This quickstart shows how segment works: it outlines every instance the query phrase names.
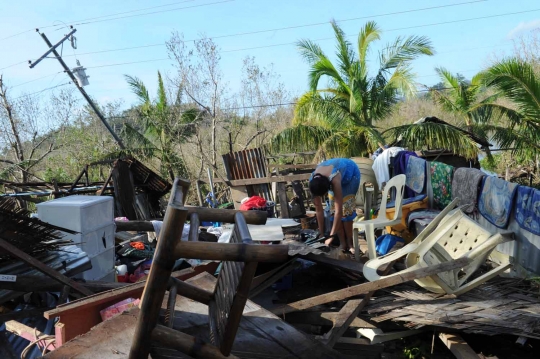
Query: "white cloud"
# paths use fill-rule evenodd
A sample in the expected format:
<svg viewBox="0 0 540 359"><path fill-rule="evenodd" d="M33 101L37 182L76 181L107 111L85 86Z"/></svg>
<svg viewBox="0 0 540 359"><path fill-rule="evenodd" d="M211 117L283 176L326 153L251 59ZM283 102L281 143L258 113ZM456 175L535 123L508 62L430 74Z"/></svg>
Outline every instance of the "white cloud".
<svg viewBox="0 0 540 359"><path fill-rule="evenodd" d="M511 39L524 32L532 30L536 28L540 28L540 19L530 21L526 22L521 22L508 33L507 38Z"/></svg>

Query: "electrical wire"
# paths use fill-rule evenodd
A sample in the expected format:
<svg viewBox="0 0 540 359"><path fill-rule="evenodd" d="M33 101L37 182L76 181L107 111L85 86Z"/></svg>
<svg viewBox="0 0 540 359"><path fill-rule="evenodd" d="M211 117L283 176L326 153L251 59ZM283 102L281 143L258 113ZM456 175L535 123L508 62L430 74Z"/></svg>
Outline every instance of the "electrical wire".
<svg viewBox="0 0 540 359"><path fill-rule="evenodd" d="M39 91L34 92L29 94L25 94L12 99L12 100L16 100L24 97L28 97L36 95L53 89L71 84L73 82L68 82L61 84L43 89Z"/></svg>
<svg viewBox="0 0 540 359"><path fill-rule="evenodd" d="M51 74L40 77L36 79L31 80L23 83L17 84L13 86L11 86L11 88L15 88L30 83L41 80L42 79L54 76L60 73L64 72L65 71L60 71Z"/></svg>
<svg viewBox="0 0 540 359"><path fill-rule="evenodd" d="M344 22L353 21L370 18L388 16L436 9L441 8L456 6L488 1L490 0L476 0L467 2L435 6L387 13L344 19L336 20L336 22ZM245 32L223 35L209 37L213 39L217 39L241 36L285 30L308 27L326 25L330 22L326 21L325 22L321 22L292 26ZM157 44L152 44L130 47L105 50L99 50L91 52L81 53L78 55L84 55L108 52L122 51L143 48L165 46L165 43L155 43ZM269 45L267 47L281 46L295 44L295 42L285 43L281 44ZM196 41L196 38L183 41L187 43ZM315 41L327 40L333 38L323 38ZM238 49L236 50L230 50L226 52L240 51L244 49ZM264 47L248 48L250 49L263 48Z"/></svg>

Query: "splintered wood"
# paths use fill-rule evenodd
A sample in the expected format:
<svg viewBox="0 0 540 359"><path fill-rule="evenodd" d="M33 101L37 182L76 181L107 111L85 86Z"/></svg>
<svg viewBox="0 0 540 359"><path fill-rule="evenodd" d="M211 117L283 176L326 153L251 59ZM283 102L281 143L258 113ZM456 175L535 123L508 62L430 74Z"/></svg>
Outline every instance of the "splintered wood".
<svg viewBox="0 0 540 359"><path fill-rule="evenodd" d="M389 320L402 323L408 327L416 329L427 325L458 330L470 333L489 335L508 334L540 339L540 293L532 293L529 283L524 280L496 278L458 297L452 296L443 296L427 292L411 284L404 284L387 289L385 294L373 299L364 312L375 322L381 322ZM382 294L383 290L378 293Z"/></svg>

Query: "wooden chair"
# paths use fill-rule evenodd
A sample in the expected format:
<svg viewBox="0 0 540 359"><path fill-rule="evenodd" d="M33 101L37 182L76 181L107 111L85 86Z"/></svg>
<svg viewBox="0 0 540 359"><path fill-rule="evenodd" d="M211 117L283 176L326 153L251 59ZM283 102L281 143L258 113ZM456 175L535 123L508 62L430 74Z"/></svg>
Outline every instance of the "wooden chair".
<svg viewBox="0 0 540 359"><path fill-rule="evenodd" d="M148 358L151 341L155 341L196 358L222 358L229 357L236 334L249 293L251 284L258 262L280 262L288 259L288 247L247 244L251 239L244 217L241 213L237 213L231 243L215 243L191 241L180 241L183 226L187 216L187 210L183 208L183 201L189 187L189 182L177 178L174 183L160 236L153 261L140 304L141 311L137 323L129 356L130 359ZM175 301L177 294L208 305L209 309L209 322L211 343L205 343L198 339L173 329ZM195 286L170 277L174 263L177 258L191 258L207 260L220 260L224 261L213 292ZM159 315L166 289L169 288L169 298L164 325L158 324ZM194 237L197 231L192 231Z"/></svg>

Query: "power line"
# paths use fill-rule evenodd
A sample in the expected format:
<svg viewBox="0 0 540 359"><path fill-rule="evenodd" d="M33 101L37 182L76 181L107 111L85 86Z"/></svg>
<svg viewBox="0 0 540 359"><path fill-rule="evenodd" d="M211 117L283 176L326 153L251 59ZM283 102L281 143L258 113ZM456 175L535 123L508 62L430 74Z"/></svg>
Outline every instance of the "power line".
<svg viewBox="0 0 540 359"><path fill-rule="evenodd" d="M65 83L50 87L28 94L25 94L17 97L11 100L16 100L20 98L27 97L42 93L62 86L69 85L70 83L71 82L66 82L68 83Z"/></svg>
<svg viewBox="0 0 540 359"><path fill-rule="evenodd" d="M336 22L345 22L377 17L381 17L401 14L424 11L448 7L458 6L481 2L485 2L490 0L476 0L467 2L435 6L401 11L397 12L393 12L353 18L336 20ZM325 22L321 22L306 24L285 27L245 32L224 35L214 36L209 38L217 39L241 36L285 30L316 26L326 25L330 22L326 21ZM114 49L93 51L91 52L81 53L78 55L84 55L108 52L122 51L143 48L165 46L165 43L155 43L157 44L152 44ZM295 42L289 43L271 45L267 45L270 47L295 44ZM197 39L191 39L190 40L186 40L183 42L193 42ZM226 52L240 51L244 49L235 50L223 51ZM327 40L332 38L323 38L315 41ZM261 47L257 47L255 48L248 48L250 49L263 48Z"/></svg>
<svg viewBox="0 0 540 359"><path fill-rule="evenodd" d="M17 84L13 86L10 87L12 88L18 87L29 83L30 83L46 78L51 77L63 72L64 71L60 71L55 73L54 73L40 77L36 79L31 80L23 83Z"/></svg>
<svg viewBox="0 0 540 359"><path fill-rule="evenodd" d="M133 10L117 13L99 16L98 17L88 18L78 20L70 21L70 23L76 23L89 22L92 20L103 19L101 18L109 17L131 13L136 12L169 6L172 6L178 4L189 2L197 1L199 0L184 0L182 1L145 8ZM35 30L35 28L32 28L0 39L1 41L30 32ZM53 25L43 26L37 28L44 29L54 27L59 27L62 25L54 24ZM181 8L177 8L165 10L160 12L169 11L173 11L185 8L183 7ZM151 13L141 14L136 15L140 16L157 13L156 11ZM199 5L200 6L209 5L207 4ZM235 0L228 0L233 1Z"/></svg>

